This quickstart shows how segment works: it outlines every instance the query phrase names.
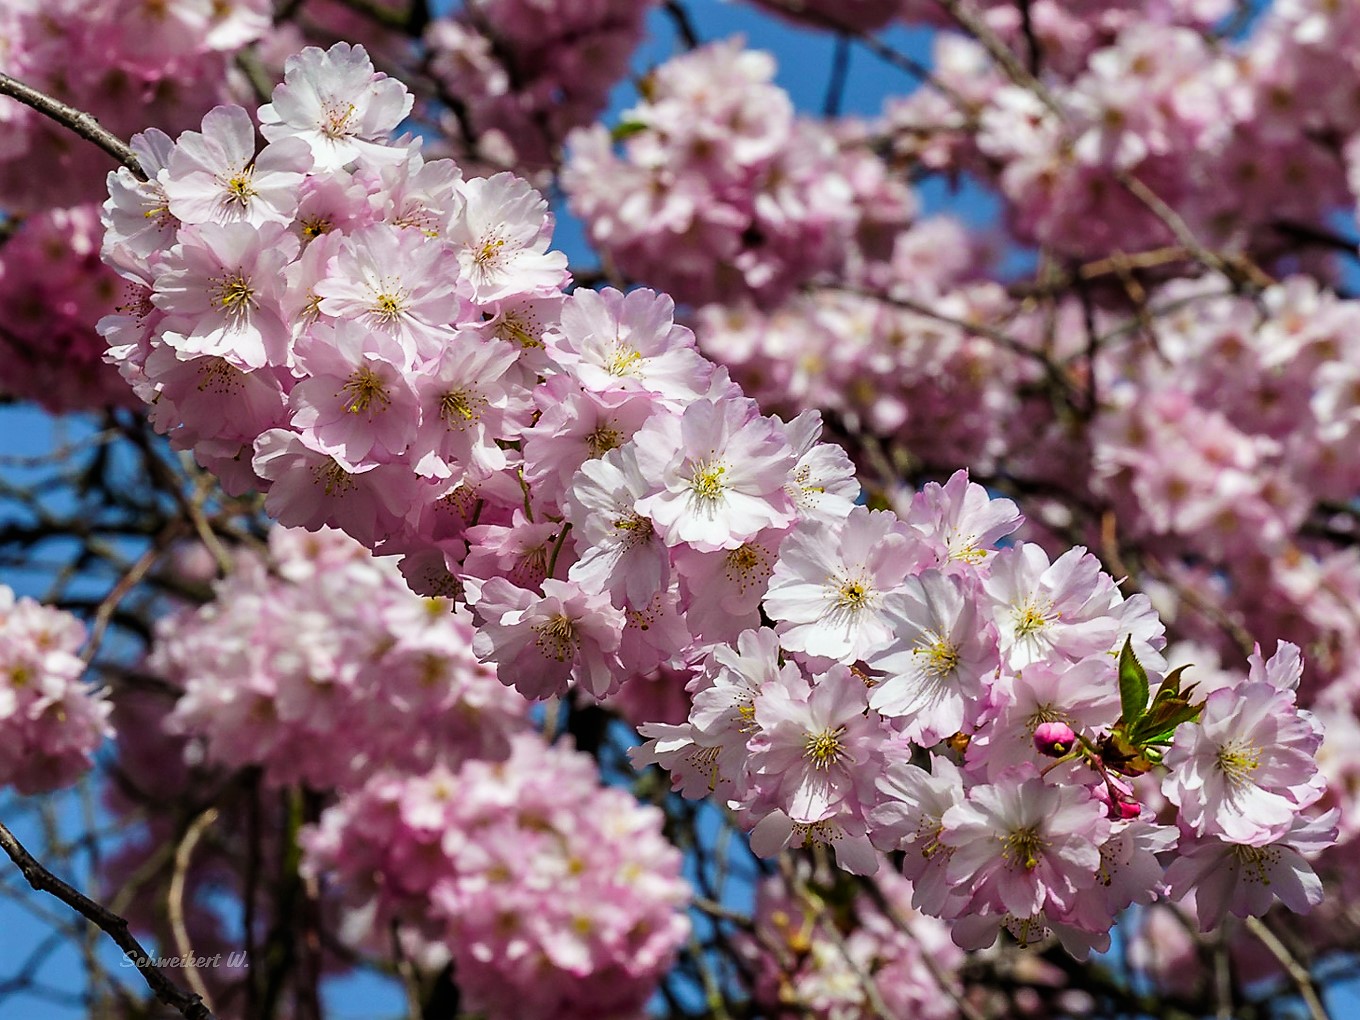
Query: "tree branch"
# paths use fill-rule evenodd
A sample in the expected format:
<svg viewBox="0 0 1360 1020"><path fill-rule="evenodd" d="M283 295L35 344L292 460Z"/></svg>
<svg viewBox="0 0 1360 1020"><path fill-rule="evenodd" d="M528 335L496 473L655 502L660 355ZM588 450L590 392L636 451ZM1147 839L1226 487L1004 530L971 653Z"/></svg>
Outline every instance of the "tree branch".
<svg viewBox="0 0 1360 1020"><path fill-rule="evenodd" d="M1311 1020L1330 1020L1330 1016L1322 1001L1310 972L1289 950L1261 918L1253 917L1246 918L1246 926L1283 967L1308 1010Z"/></svg>
<svg viewBox="0 0 1360 1020"><path fill-rule="evenodd" d="M687 49L693 50L701 46L701 41L688 10L677 0L668 0L664 5L665 11L672 21L678 36Z"/></svg>
<svg viewBox="0 0 1360 1020"><path fill-rule="evenodd" d="M157 966L152 963L150 955L130 932L128 921L91 899L50 872L28 852L8 828L0 822L0 845L13 861L33 889L53 895L104 931L139 969L151 990L159 1000L177 1011L188 1020L215 1020L198 995L184 992Z"/></svg>
<svg viewBox="0 0 1360 1020"><path fill-rule="evenodd" d="M101 126L93 115L76 109L5 74L0 73L0 95L8 96L59 123L98 146L132 171L138 179L147 180L146 175L135 153L128 144Z"/></svg>

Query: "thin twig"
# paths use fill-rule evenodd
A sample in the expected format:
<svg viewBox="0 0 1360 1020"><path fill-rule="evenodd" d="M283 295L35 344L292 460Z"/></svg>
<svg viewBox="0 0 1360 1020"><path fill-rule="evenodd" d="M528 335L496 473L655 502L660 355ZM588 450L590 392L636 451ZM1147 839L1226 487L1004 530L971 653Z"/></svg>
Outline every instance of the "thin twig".
<svg viewBox="0 0 1360 1020"><path fill-rule="evenodd" d="M138 179L147 180L146 175L135 153L127 143L101 126L93 115L76 109L52 97L5 74L0 73L0 95L8 96L61 124L102 149L128 168Z"/></svg>
<svg viewBox="0 0 1360 1020"><path fill-rule="evenodd" d="M937 985L952 1001L964 1020L985 1020L983 1014L965 998L963 993L950 978L925 944L921 942L908 921L890 901L874 879L866 877L861 880L862 886L874 903L901 932L917 943L920 949L920 959Z"/></svg>
<svg viewBox="0 0 1360 1020"><path fill-rule="evenodd" d="M988 52L1010 79L1016 84L1030 91L1060 119L1065 119L1065 112L1051 91L1028 69L1020 61L1008 46L974 10L963 0L936 0L964 30L974 37Z"/></svg>
<svg viewBox="0 0 1360 1020"><path fill-rule="evenodd" d="M840 32L835 40L831 70L823 105L823 115L829 119L840 115L848 76L850 57L850 37Z"/></svg>
<svg viewBox="0 0 1360 1020"><path fill-rule="evenodd" d="M185 921L184 908L184 888L189 865L193 852L205 831L218 817L218 809L211 807L202 812L189 826L175 851L174 866L167 899L168 912L177 952L181 960L187 981L194 992L202 999L209 1010L213 1009L211 998L194 962L193 950Z"/></svg>
<svg viewBox="0 0 1360 1020"><path fill-rule="evenodd" d="M88 897L50 872L28 852L8 828L0 822L0 845L15 864L33 889L51 894L106 932L138 969L157 998L189 1020L214 1020L213 1015L198 995L185 992L167 977L129 930L129 922Z"/></svg>
<svg viewBox="0 0 1360 1020"><path fill-rule="evenodd" d="M1021 18L1021 31L1026 44L1027 51L1028 69L1032 75L1038 77L1042 64L1042 48L1036 33L1032 15L1032 0L1017 0Z"/></svg>
<svg viewBox="0 0 1360 1020"><path fill-rule="evenodd" d="M1294 956L1274 932L1270 930L1260 918L1254 916L1246 918L1246 926L1283 967L1299 994L1313 1020L1331 1020L1330 1015L1323 1003L1311 974Z"/></svg>
<svg viewBox="0 0 1360 1020"><path fill-rule="evenodd" d="M970 122L975 119L977 112L974 104L956 90L938 78L928 66L889 45L870 33L864 32L835 16L818 9L809 8L795 0L769 0L773 5L829 30L847 35L882 61L908 74L919 81L928 84L947 98Z"/></svg>
<svg viewBox="0 0 1360 1020"><path fill-rule="evenodd" d="M1269 286L1273 281L1266 273L1245 257L1226 258L1203 245L1180 214L1135 175L1125 170L1114 174L1115 181L1152 212L1168 229L1186 251L1205 266L1234 280L1258 288ZM1013 83L1031 92L1063 123L1067 120L1067 113L1054 94L1030 69L1026 68L1009 47L973 9L967 0L936 0L960 26L979 42Z"/></svg>
<svg viewBox="0 0 1360 1020"><path fill-rule="evenodd" d="M1071 379L1055 361L1042 351L999 328L983 323L961 318L939 311L911 298L894 295L887 295L846 287L837 287L840 291L879 301L889 306L899 308L961 330L969 334L989 340L1000 347L1024 358L1030 359L1042 366L1048 379L1061 390L1069 403L1076 407L1083 396Z"/></svg>
<svg viewBox="0 0 1360 1020"><path fill-rule="evenodd" d="M665 0L664 9L673 22L677 34L687 49L693 50L701 46L701 40L688 11L679 0Z"/></svg>
<svg viewBox="0 0 1360 1020"><path fill-rule="evenodd" d="M173 524L162 532L158 540L139 557L127 570L98 606L86 646L80 657L87 665L92 662L102 643L105 633L122 601L135 586L142 581L161 556L164 550L181 530Z"/></svg>
<svg viewBox="0 0 1360 1020"><path fill-rule="evenodd" d="M1231 279L1247 282L1258 288L1268 287L1274 282L1267 274L1248 259L1227 259L1205 247L1179 213L1168 204L1140 179L1126 170L1115 175L1115 180L1162 221L1182 247L1199 262Z"/></svg>

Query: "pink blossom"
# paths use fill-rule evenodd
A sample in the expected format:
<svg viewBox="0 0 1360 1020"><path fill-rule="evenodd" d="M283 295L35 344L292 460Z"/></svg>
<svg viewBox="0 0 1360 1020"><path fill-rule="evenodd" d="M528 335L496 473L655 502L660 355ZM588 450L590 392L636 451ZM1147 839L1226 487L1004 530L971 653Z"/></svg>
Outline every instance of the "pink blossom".
<svg viewBox="0 0 1360 1020"><path fill-rule="evenodd" d="M998 784L972 787L967 800L945 811L940 842L955 849L946 871L951 884L967 884L972 891L970 910L987 907L1028 918L1049 904L1059 910L1069 910L1076 904L1078 896L1094 885L1100 861L1099 847L1109 835L1110 825L1101 806L1083 786L1049 786L1031 770L1003 778Z"/></svg>
<svg viewBox="0 0 1360 1020"><path fill-rule="evenodd" d="M169 213L185 224L246 222L257 226L267 222L289 225L298 206L298 192L305 173L311 166L311 153L301 141L286 139L267 147L256 156L254 126L248 113L239 107L222 105L209 112L203 119L202 132L183 132L170 153L167 166L158 173L157 180L166 197Z"/></svg>
<svg viewBox="0 0 1360 1020"><path fill-rule="evenodd" d="M648 487L631 446L610 451L601 458L583 463L565 503L565 512L574 529L574 539L581 553L569 576L592 590L608 592L615 604L640 611L669 586L671 565L668 549L655 532L650 521L633 509Z"/></svg>
<svg viewBox="0 0 1360 1020"><path fill-rule="evenodd" d="M919 567L920 548L913 534L891 513L856 507L835 525L799 524L782 544L764 604L787 648L848 661L862 659L892 638L891 606L910 573Z"/></svg>
<svg viewBox="0 0 1360 1020"><path fill-rule="evenodd" d="M611 605L607 595L589 592L574 583L546 579L540 597L497 576L481 584L469 584L469 599L480 626L473 647L480 660L496 662L503 682L513 686L528 698L541 699L566 692L569 680L580 685L595 697L603 697L618 687L616 656L625 620L622 612Z"/></svg>
<svg viewBox="0 0 1360 1020"><path fill-rule="evenodd" d="M669 297L646 290L635 290L625 294L608 287L601 292L579 289L563 304L561 324L551 338L556 359L570 370L581 385L607 406L616 406L635 396L644 396L678 410L706 393L712 370L697 352L691 330L673 323L674 303Z"/></svg>
<svg viewBox="0 0 1360 1020"><path fill-rule="evenodd" d="M784 486L794 463L786 438L769 420L759 416L748 402L699 400L688 405L682 416L656 415L636 435L638 465L652 484L651 492L635 504L638 512L652 519L668 545L685 543L705 552L736 548L766 527L784 527L796 516Z"/></svg>
<svg viewBox="0 0 1360 1020"><path fill-rule="evenodd" d="M1335 841L1337 813L1335 808L1316 818L1295 813L1282 833L1271 840L1254 846L1227 842L1213 836L1183 835L1177 857L1167 869L1166 878L1172 900L1180 900L1193 890L1201 931L1219 927L1229 912L1238 917L1260 916L1278 900L1296 913L1306 913L1324 899L1322 884L1307 860Z"/></svg>
<svg viewBox="0 0 1360 1020"><path fill-rule="evenodd" d="M463 205L450 226L448 239L456 250L463 277L473 301L484 306L510 297L543 297L559 291L568 278L564 253L547 251L552 227L546 200L525 181L507 172L487 178L475 178L462 182Z"/></svg>
<svg viewBox="0 0 1360 1020"><path fill-rule="evenodd" d="M298 137L310 147L318 170L338 169L361 157L380 163L393 161L402 151L385 145L386 137L412 109L413 98L401 82L375 71L364 47L341 42L324 51L312 46L285 62L284 82L275 89L271 102L258 109L262 135L272 142Z"/></svg>
<svg viewBox="0 0 1360 1020"><path fill-rule="evenodd" d="M352 321L341 321L333 328L318 323L297 350L297 365L307 376L290 391L291 426L311 438L346 470L353 471L366 463L387 463L399 459L407 450L421 421L418 399L405 372L407 365L404 351L393 337L381 332L371 331Z"/></svg>
<svg viewBox="0 0 1360 1020"><path fill-rule="evenodd" d="M1316 801L1323 789L1314 758L1322 738L1319 724L1309 712L1295 708L1293 690L1282 690L1265 681L1250 681L1231 690L1216 691L1206 699L1199 721L1182 725L1164 759L1171 772L1163 782L1163 793L1180 808L1181 818L1199 834L1219 836L1234 843L1266 845L1286 832L1301 810Z"/></svg>
<svg viewBox="0 0 1360 1020"><path fill-rule="evenodd" d="M988 680L999 666L993 632L981 621L974 595L956 578L931 569L905 580L886 605L884 615L890 639L867 656L869 666L888 675L874 690L869 704L884 717L903 721L900 732L908 739L928 745L962 730L966 721L975 717Z"/></svg>
<svg viewBox="0 0 1360 1020"><path fill-rule="evenodd" d="M283 227L272 222L258 226L238 221L224 226L209 222L180 230L178 242L165 257L151 300L169 316L159 330L162 341L187 355L218 356L247 371L269 365L284 367L290 363L289 335L281 317L282 271L297 253L297 240Z"/></svg>
<svg viewBox="0 0 1360 1020"><path fill-rule="evenodd" d="M456 291L458 275L451 271L454 258L451 249L413 229L375 225L345 237L322 278L312 288L320 300L319 311L328 316L355 319L371 330L385 332L399 339L409 361L436 356L455 335L450 323L460 316L461 303Z"/></svg>
<svg viewBox="0 0 1360 1020"><path fill-rule="evenodd" d="M752 768L777 804L797 823L814 823L834 816L847 800L853 804L873 762L873 748L879 728L877 720L867 715L867 695L862 681L847 668L839 666L810 686L803 679L787 682L782 678L763 687L754 702L757 731L752 739Z"/></svg>

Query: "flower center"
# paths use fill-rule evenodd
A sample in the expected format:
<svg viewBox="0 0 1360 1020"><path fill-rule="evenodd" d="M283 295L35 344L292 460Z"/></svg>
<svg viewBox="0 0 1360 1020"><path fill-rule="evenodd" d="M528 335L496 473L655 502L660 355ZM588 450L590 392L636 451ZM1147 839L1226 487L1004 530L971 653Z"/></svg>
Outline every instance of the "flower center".
<svg viewBox="0 0 1360 1020"><path fill-rule="evenodd" d="M473 255L473 266L483 274L487 274L500 271L504 260L506 240L497 234L493 233L483 239Z"/></svg>
<svg viewBox="0 0 1360 1020"><path fill-rule="evenodd" d="M596 458L621 445L623 435L606 423L602 423L585 436L587 448L592 458Z"/></svg>
<svg viewBox="0 0 1360 1020"><path fill-rule="evenodd" d="M605 363L605 371L610 375L616 377L631 376L636 377L641 374L640 368L643 358L640 352L619 342Z"/></svg>
<svg viewBox="0 0 1360 1020"><path fill-rule="evenodd" d="M311 241L317 237L327 233L334 227L329 219L319 216L305 217L300 220L302 236L304 241Z"/></svg>
<svg viewBox="0 0 1360 1020"><path fill-rule="evenodd" d="M975 565L981 563L986 557L986 552L977 545L976 535L961 535L955 531L947 541L947 545L950 559Z"/></svg>
<svg viewBox="0 0 1360 1020"><path fill-rule="evenodd" d="M404 310L404 304L400 294L381 293L377 296L370 311L376 317L385 324L389 324L398 319Z"/></svg>
<svg viewBox="0 0 1360 1020"><path fill-rule="evenodd" d="M239 392L244 386L243 374L228 362L218 356L204 359L199 375L200 380L197 389L201 392L211 392L221 395L230 395Z"/></svg>
<svg viewBox="0 0 1360 1020"><path fill-rule="evenodd" d="M517 315L510 313L506 313L501 321L495 328L495 335L500 339L512 341L526 349L540 348L544 345L538 336L540 331L535 323L526 320Z"/></svg>
<svg viewBox="0 0 1360 1020"><path fill-rule="evenodd" d="M227 195L225 200L228 205L235 205L241 208L248 206L250 199L258 194L252 183L253 167L247 167L230 177L224 182Z"/></svg>
<svg viewBox="0 0 1360 1020"><path fill-rule="evenodd" d="M350 122L357 110L356 106L352 103L333 100L327 100L323 106L323 118L320 127L321 133L330 139L336 139L353 134L354 130Z"/></svg>
<svg viewBox="0 0 1360 1020"><path fill-rule="evenodd" d="M1030 598L1021 606L1015 609L1014 615L1015 623L1015 633L1017 637L1025 637L1047 627L1051 621L1053 617L1049 615L1052 607L1041 605L1035 598Z"/></svg>
<svg viewBox="0 0 1360 1020"><path fill-rule="evenodd" d="M836 589L833 601L835 608L855 612L867 606L872 600L873 590L860 579L853 580L843 580Z"/></svg>
<svg viewBox="0 0 1360 1020"><path fill-rule="evenodd" d="M576 637L572 620L559 612L543 623L535 624L533 628L537 635L535 644L544 655L559 662L566 662L575 655Z"/></svg>
<svg viewBox="0 0 1360 1020"><path fill-rule="evenodd" d="M755 704L752 696L752 700L746 700L738 703L735 710L737 719L737 729L743 733L754 733L759 728L755 720Z"/></svg>
<svg viewBox="0 0 1360 1020"><path fill-rule="evenodd" d="M652 521L632 511L627 511L620 515L614 522L614 527L623 533L622 538L624 545L630 548L643 544L650 539L653 533Z"/></svg>
<svg viewBox="0 0 1360 1020"><path fill-rule="evenodd" d="M921 671L934 678L943 678L955 672L959 662L959 653L957 647L945 639L936 635L927 635L927 639L934 638L932 642L913 648L913 655L923 656L924 660L920 665Z"/></svg>
<svg viewBox="0 0 1360 1020"><path fill-rule="evenodd" d="M343 396L345 410L356 414L366 412L383 411L390 405L391 400L388 390L380 376L370 366L363 366L355 370L342 387L339 396Z"/></svg>
<svg viewBox="0 0 1360 1020"><path fill-rule="evenodd" d="M465 425L480 419L482 410L488 401L478 393L460 389L444 394L440 401L440 415L448 427L462 429Z"/></svg>
<svg viewBox="0 0 1360 1020"><path fill-rule="evenodd" d="M1003 846L1002 856L1013 864L1018 864L1030 872L1039 866L1039 855L1045 845L1036 828L1028 827L1012 831L1002 840Z"/></svg>
<svg viewBox="0 0 1360 1020"><path fill-rule="evenodd" d="M322 485L325 496L343 496L355 487L350 475L343 467L332 458L327 458L324 462L311 467L316 484Z"/></svg>
<svg viewBox="0 0 1360 1020"><path fill-rule="evenodd" d="M223 278L216 284L215 299L218 306L231 317L242 317L255 306L254 291L250 281L242 272L238 271Z"/></svg>
<svg viewBox="0 0 1360 1020"><path fill-rule="evenodd" d="M726 466L720 463L704 462L697 467L691 480L690 487L694 500L708 507L712 507L721 502L727 485L724 477L727 471Z"/></svg>
<svg viewBox="0 0 1360 1020"><path fill-rule="evenodd" d="M761 547L746 543L727 553L725 557L725 575L728 581L733 583L737 586L739 593L744 593L748 588L769 576L770 569L769 554Z"/></svg>
<svg viewBox="0 0 1360 1020"><path fill-rule="evenodd" d="M843 756L845 749L840 739L845 733L845 726L834 729L826 729L818 733L808 735L805 742L805 755L817 769L826 769L832 766Z"/></svg>
<svg viewBox="0 0 1360 1020"><path fill-rule="evenodd" d="M1248 741L1239 739L1231 741L1221 747L1216 756L1218 767L1235 786L1249 781L1250 774L1259 767L1261 759L1261 749Z"/></svg>

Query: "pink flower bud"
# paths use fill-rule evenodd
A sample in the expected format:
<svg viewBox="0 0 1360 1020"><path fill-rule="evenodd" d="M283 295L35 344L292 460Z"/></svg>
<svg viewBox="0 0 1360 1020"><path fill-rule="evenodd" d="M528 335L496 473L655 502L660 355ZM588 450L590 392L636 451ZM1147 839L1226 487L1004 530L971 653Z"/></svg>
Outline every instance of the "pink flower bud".
<svg viewBox="0 0 1360 1020"><path fill-rule="evenodd" d="M1036 749L1043 755L1055 758L1059 758L1071 751L1076 742L1076 734L1070 726L1063 722L1048 722L1038 725L1033 738Z"/></svg>
<svg viewBox="0 0 1360 1020"><path fill-rule="evenodd" d="M1104 784L1092 790L1093 795L1106 806L1107 815L1112 819L1123 820L1138 818L1142 812L1142 806L1138 799L1132 784L1126 778L1107 772Z"/></svg>

